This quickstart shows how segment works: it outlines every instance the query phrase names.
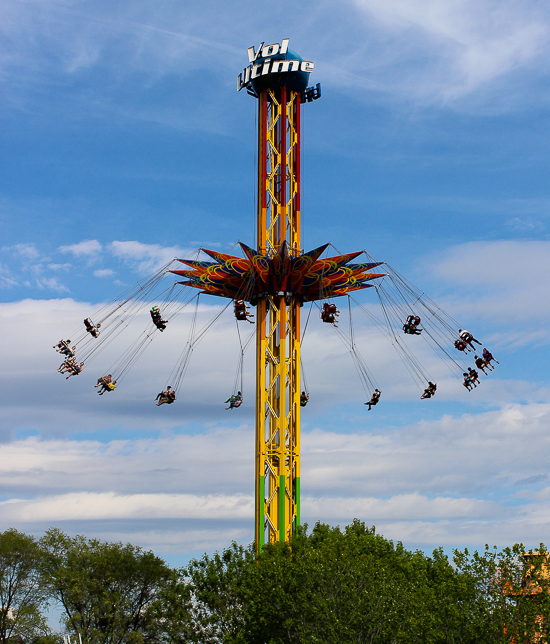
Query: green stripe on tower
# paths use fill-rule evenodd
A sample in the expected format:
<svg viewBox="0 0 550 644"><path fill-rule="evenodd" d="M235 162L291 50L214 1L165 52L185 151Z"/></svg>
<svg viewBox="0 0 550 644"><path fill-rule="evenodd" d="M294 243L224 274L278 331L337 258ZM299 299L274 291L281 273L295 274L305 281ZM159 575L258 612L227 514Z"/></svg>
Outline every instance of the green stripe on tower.
<svg viewBox="0 0 550 644"><path fill-rule="evenodd" d="M300 524L300 477L296 477L295 482L295 493L296 513L296 529Z"/></svg>
<svg viewBox="0 0 550 644"><path fill-rule="evenodd" d="M257 537L258 541L257 548L259 552L263 549L265 534L265 476L261 476L259 479L259 490L258 501L259 507L257 508L258 524L258 533Z"/></svg>
<svg viewBox="0 0 550 644"><path fill-rule="evenodd" d="M279 540L283 542L286 541L285 527L286 485L286 478L284 475L280 475L279 488Z"/></svg>

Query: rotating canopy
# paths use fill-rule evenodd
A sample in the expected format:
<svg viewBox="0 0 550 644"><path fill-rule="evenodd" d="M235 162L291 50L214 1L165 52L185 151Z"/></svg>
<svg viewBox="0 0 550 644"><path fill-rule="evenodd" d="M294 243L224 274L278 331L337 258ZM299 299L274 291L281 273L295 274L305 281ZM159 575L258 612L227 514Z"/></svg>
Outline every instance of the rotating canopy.
<svg viewBox="0 0 550 644"><path fill-rule="evenodd" d="M179 261L191 267L191 270L171 270L172 273L186 277L187 281L180 283L199 289L208 294L249 301L254 304L259 297L266 295L294 295L302 301L312 301L345 295L349 292L372 287L371 281L386 274L369 272L382 262L349 263L363 251L319 259L328 244L296 257L290 256L286 240L281 246L278 253L272 256L262 254L240 242L246 258L229 255L206 249L201 249L217 261L210 262L180 259Z"/></svg>

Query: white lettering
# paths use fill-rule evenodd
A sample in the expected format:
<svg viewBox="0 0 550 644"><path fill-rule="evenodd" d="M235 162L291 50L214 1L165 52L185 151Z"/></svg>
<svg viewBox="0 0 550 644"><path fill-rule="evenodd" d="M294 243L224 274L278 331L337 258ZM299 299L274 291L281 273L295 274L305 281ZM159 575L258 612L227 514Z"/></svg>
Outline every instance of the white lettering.
<svg viewBox="0 0 550 644"><path fill-rule="evenodd" d="M287 60L283 61L277 60L278 61L273 61L271 73L275 73L293 71L298 71L301 63L297 60Z"/></svg>
<svg viewBox="0 0 550 644"><path fill-rule="evenodd" d="M252 67L252 69L250 78L253 79L257 78L260 74L260 70L262 66L261 64L254 64Z"/></svg>
<svg viewBox="0 0 550 644"><path fill-rule="evenodd" d="M278 43L274 43L267 46L263 47L261 56L263 57L263 58L272 56L278 53L279 51L279 45Z"/></svg>
<svg viewBox="0 0 550 644"><path fill-rule="evenodd" d="M314 67L314 63L310 61L286 60L271 60L274 55L284 55L288 54L289 39L285 37L280 45L276 43L265 46L263 41L256 50L253 46L248 48L248 57L251 64L244 68L241 74L238 75L237 82L237 89L240 91L248 86L253 79L270 74L294 72L301 71L307 73L313 72ZM261 59L267 59L261 63L255 62Z"/></svg>
<svg viewBox="0 0 550 644"><path fill-rule="evenodd" d="M248 52L249 62L254 62L260 55L264 46L264 42L262 42L255 53L254 48L253 46L248 48Z"/></svg>

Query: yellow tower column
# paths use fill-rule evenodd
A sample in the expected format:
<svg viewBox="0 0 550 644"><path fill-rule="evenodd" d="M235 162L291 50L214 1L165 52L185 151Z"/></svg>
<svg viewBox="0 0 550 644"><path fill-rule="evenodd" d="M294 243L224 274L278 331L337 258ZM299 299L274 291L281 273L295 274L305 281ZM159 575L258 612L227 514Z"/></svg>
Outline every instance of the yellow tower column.
<svg viewBox="0 0 550 644"><path fill-rule="evenodd" d="M260 294L257 306L256 465L256 509L255 536L258 551L266 542L287 541L300 522L300 302L290 290ZM258 252L272 258L279 255L282 265L288 255L295 257L301 254L300 233L300 94L285 87L261 90L259 97L258 168Z"/></svg>

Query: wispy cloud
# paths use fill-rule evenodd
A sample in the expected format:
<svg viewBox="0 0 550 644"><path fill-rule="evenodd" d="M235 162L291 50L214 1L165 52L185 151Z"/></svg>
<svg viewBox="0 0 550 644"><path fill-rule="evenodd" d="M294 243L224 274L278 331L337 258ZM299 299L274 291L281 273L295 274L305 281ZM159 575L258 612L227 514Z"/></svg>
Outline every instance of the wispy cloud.
<svg viewBox="0 0 550 644"><path fill-rule="evenodd" d="M172 1L158 7L142 1L129 7L115 4L98 9L87 2L69 6L64 3L32 4L33 11L22 10L20 3L8 2L9 19L5 21L4 34L11 44L12 54L4 59L5 74L11 76L24 69L18 85L27 77L29 84L49 77L65 84L80 73L101 68L110 78L139 77L137 91L163 79L169 72L185 78L198 71L215 75L229 85L246 61L246 48L259 38L278 40L288 31L287 12L292 11L294 24L291 44L318 64L319 79L364 98L378 97L400 102L459 104L472 96L476 105L485 91L493 110L508 108L512 101L521 106L525 99L520 90L532 75L548 73L550 18L547 7L535 0L503 2L492 0L456 0L356 0L335 7L319 3L302 7L283 2L275 11L272 6L259 7L243 0L237 7L219 2L211 3L208 13L200 2L191 1L184 6ZM126 117L152 119L179 127L185 123L173 114L151 108L149 115L126 108ZM100 90L96 87L94 106L112 109L118 98L108 83ZM200 112L211 107L207 101L185 115L199 127ZM215 108L218 119L226 118L220 104ZM258 21L263 24L263 35L258 35ZM123 115L123 104L115 108ZM531 100L546 100L532 95ZM494 101L495 91L501 100Z"/></svg>
<svg viewBox="0 0 550 644"><path fill-rule="evenodd" d="M479 314L488 319L498 319L503 323L509 322L512 327L529 321L538 325L544 319L550 317L550 299L548 295L548 285L550 281L550 241L517 240L515 241L494 241L472 242L455 246L448 249L432 262L433 274L444 280L447 284L452 285L455 293L454 299L460 300L459 308L468 315ZM528 333L534 330L529 328L523 328L523 332Z"/></svg>
<svg viewBox="0 0 550 644"><path fill-rule="evenodd" d="M110 269L99 269L94 271L94 276L101 278L109 277L113 275L114 271Z"/></svg>
<svg viewBox="0 0 550 644"><path fill-rule="evenodd" d="M12 250L13 253L18 255L26 260L31 261L36 261L40 259L41 255L36 246L37 245L30 243L32 244L18 244L6 250Z"/></svg>
<svg viewBox="0 0 550 644"><path fill-rule="evenodd" d="M550 16L537 2L512 2L502 3L492 0L447 2L442 0L355 0L355 5L364 16L386 33L383 55L376 57L383 67L404 64L409 74L409 80L402 79L401 88L412 95L437 98L448 101L463 97L517 69L531 67L548 68ZM396 81L396 74L390 74L389 84ZM395 49L391 56L387 48L393 45ZM423 65L418 65L421 57Z"/></svg>
<svg viewBox="0 0 550 644"><path fill-rule="evenodd" d="M76 257L94 257L101 253L103 248L99 241L95 240L86 240L75 244L58 247L61 253L69 253Z"/></svg>
<svg viewBox="0 0 550 644"><path fill-rule="evenodd" d="M179 257L183 257L191 251L176 247L164 247L157 244L146 244L136 241L114 241L109 245L109 249L113 256L121 259L134 267L141 272L149 272L155 270L168 263L175 258Z"/></svg>

